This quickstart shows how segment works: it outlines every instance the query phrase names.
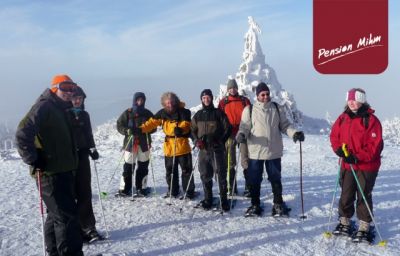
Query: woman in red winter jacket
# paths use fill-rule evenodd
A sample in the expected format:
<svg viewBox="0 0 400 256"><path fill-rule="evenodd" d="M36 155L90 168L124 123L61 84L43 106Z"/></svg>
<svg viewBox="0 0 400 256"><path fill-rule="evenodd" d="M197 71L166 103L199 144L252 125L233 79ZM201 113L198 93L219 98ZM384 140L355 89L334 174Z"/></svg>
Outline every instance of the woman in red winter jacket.
<svg viewBox="0 0 400 256"><path fill-rule="evenodd" d="M339 181L342 189L339 204L339 211L340 221L333 233L337 235L346 235L351 236L353 232L350 221L355 211L354 202L357 197L356 208L356 213L359 220L358 230L353 237L353 242L358 242L369 239L369 229L372 218L362 197L352 172L354 170L369 206L372 212L372 192L381 162L381 152L383 148L382 129L379 119L374 115L374 111L366 101L366 95L364 90L357 88L347 91L346 99L347 103L344 111L333 124L330 136L331 145L333 150L340 158L339 163L341 167Z"/></svg>

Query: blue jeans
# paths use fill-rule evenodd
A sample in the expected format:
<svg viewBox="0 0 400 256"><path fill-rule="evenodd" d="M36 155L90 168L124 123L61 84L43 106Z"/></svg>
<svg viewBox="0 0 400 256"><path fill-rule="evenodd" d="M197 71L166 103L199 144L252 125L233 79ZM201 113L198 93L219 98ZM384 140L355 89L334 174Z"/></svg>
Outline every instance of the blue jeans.
<svg viewBox="0 0 400 256"><path fill-rule="evenodd" d="M260 193L261 183L263 179L263 175L264 164L268 176L268 180L270 181L274 198L273 200L274 204L282 204L283 202L282 194L281 171L281 157L276 159L268 160L263 160L249 159L248 177L249 181L250 188L251 200L252 205L260 205Z"/></svg>

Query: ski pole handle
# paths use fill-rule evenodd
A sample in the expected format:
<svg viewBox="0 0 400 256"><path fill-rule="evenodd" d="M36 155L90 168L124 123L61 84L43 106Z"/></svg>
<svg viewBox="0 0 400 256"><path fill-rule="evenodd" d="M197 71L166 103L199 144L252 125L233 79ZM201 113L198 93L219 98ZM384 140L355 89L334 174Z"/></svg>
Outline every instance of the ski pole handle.
<svg viewBox="0 0 400 256"><path fill-rule="evenodd" d="M342 149L346 158L347 157L350 155L348 149L347 150L347 146L344 142L342 145Z"/></svg>

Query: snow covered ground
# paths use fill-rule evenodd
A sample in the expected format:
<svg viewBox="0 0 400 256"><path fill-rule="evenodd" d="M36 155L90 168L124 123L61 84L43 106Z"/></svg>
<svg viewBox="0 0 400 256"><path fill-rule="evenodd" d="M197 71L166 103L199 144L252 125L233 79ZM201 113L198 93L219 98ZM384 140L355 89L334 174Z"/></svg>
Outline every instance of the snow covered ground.
<svg viewBox="0 0 400 256"><path fill-rule="evenodd" d="M386 146L383 152L382 166L374 191L375 214L382 236L388 243L386 248L377 246L359 245L340 239L323 237L323 232L328 230L329 208L333 193L337 171L337 158L330 149L328 137L320 135L306 135L306 140L303 145L304 203L307 219L303 221L298 218L301 213L299 175L299 144L295 144L288 138L284 138L283 177L284 199L292 208L291 217L287 219L276 219L269 216L271 209L272 197L270 185L263 181L262 188L262 200L265 206L265 214L259 218L244 218L243 215L250 202L246 199L240 198L232 212L221 215L217 212L196 210L192 206L196 203L173 200L173 206L166 205L168 201L159 196L167 191L161 146L163 135L159 133L152 135L156 142L153 148L152 156L157 195L133 202L128 199L115 198L113 194L118 188L122 166L118 164L122 137L116 133L112 122L101 126L96 133L96 140L101 157L97 164L102 191L109 191L111 195L103 201L110 239L106 241L84 246L85 255L94 255L98 253L105 255L400 255L400 193L400 148ZM28 170L14 151L9 160L0 159L0 199L1 203L0 236L0 255L38 255L42 254L41 235L41 225L38 194L33 181L28 174ZM97 227L101 232L105 231L101 215L97 193L97 185L93 176L94 205L97 222ZM195 177L196 189L202 193L200 179L196 168ZM243 191L244 182L241 170L238 177L239 191ZM152 186L153 182L150 175L148 184ZM336 204L334 219L336 223ZM214 184L215 194L218 188ZM332 222L330 229L336 224ZM183 211L178 210L183 206Z"/></svg>

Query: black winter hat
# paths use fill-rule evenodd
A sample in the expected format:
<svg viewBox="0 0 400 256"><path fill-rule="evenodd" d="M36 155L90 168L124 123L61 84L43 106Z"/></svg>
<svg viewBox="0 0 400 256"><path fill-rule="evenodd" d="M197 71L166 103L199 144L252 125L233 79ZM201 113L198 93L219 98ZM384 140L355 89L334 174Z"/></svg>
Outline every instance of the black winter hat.
<svg viewBox="0 0 400 256"><path fill-rule="evenodd" d="M203 96L207 95L210 96L213 101L213 95L211 90L209 89L205 89L201 92L200 96L200 100Z"/></svg>
<svg viewBox="0 0 400 256"><path fill-rule="evenodd" d="M86 97L86 95L82 88L78 86L76 86L76 88L73 94L73 97L83 96L84 100Z"/></svg>
<svg viewBox="0 0 400 256"><path fill-rule="evenodd" d="M263 91L267 91L269 92L270 90L268 86L263 82L262 82L258 84L256 88L256 94L258 97L259 93L261 93Z"/></svg>
<svg viewBox="0 0 400 256"><path fill-rule="evenodd" d="M144 102L146 101L146 97L144 93L142 92L136 92L133 97L133 104L135 105L137 100L140 98L141 98L145 101Z"/></svg>
<svg viewBox="0 0 400 256"><path fill-rule="evenodd" d="M230 88L234 88L238 89L238 86L235 79L230 79L227 84L227 90L232 89Z"/></svg>

